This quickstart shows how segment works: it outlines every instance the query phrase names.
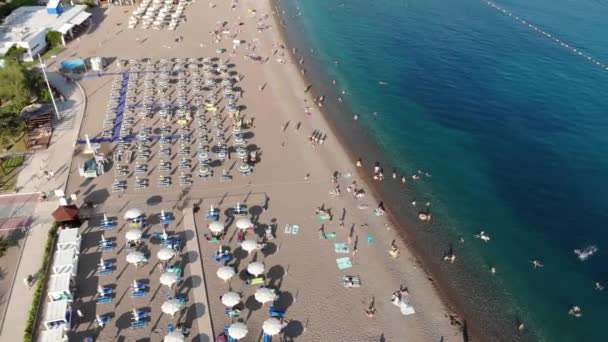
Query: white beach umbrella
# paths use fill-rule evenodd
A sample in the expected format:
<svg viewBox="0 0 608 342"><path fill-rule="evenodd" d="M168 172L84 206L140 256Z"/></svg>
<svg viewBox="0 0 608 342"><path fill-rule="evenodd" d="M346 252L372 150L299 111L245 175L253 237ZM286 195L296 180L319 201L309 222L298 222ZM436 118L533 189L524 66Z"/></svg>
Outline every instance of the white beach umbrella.
<svg viewBox="0 0 608 342"><path fill-rule="evenodd" d="M157 253L158 260L165 261L169 260L174 257L176 253L175 252L174 250L166 247L163 247L165 248L161 248Z"/></svg>
<svg viewBox="0 0 608 342"><path fill-rule="evenodd" d="M144 212L140 209L135 208L131 208L125 213L124 218L126 220L131 220L136 219L142 216L143 216Z"/></svg>
<svg viewBox="0 0 608 342"><path fill-rule="evenodd" d="M126 256L126 260L128 263L135 264L146 261L145 255L142 252L134 251L132 252L131 252Z"/></svg>
<svg viewBox="0 0 608 342"><path fill-rule="evenodd" d="M247 327L244 323L240 322L236 322L229 326L228 332L229 336L237 340L243 338L247 335L248 331Z"/></svg>
<svg viewBox="0 0 608 342"><path fill-rule="evenodd" d="M250 252L258 248L258 243L254 240L246 240L241 243L241 248L249 253Z"/></svg>
<svg viewBox="0 0 608 342"><path fill-rule="evenodd" d="M165 336L163 341L166 342L183 342L185 341L185 337L181 331L173 331L171 332L170 332Z"/></svg>
<svg viewBox="0 0 608 342"><path fill-rule="evenodd" d="M160 277L160 283L163 285L169 286L170 287L179 280L177 273L169 272L164 272Z"/></svg>
<svg viewBox="0 0 608 342"><path fill-rule="evenodd" d="M224 305L228 307L232 307L238 304L241 300L241 298L239 294L235 292L228 292L223 295L221 300Z"/></svg>
<svg viewBox="0 0 608 342"><path fill-rule="evenodd" d="M227 266L223 266L219 268L216 273L219 278L225 281L227 281L233 277L236 273L233 267Z"/></svg>
<svg viewBox="0 0 608 342"><path fill-rule="evenodd" d="M133 229L126 232L125 236L128 241L133 241L140 240L143 234L141 230L137 229Z"/></svg>
<svg viewBox="0 0 608 342"><path fill-rule="evenodd" d="M214 221L209 224L209 230L213 233L219 233L223 232L224 228L225 228L223 223L216 221Z"/></svg>
<svg viewBox="0 0 608 342"><path fill-rule="evenodd" d="M251 262L247 267L247 271L251 274L257 277L258 276L264 272L265 267L263 263L261 262Z"/></svg>
<svg viewBox="0 0 608 342"><path fill-rule="evenodd" d="M252 225L252 223L250 219L248 218L239 218L236 222L237 229L238 228L244 230L250 228Z"/></svg>
<svg viewBox="0 0 608 342"><path fill-rule="evenodd" d="M169 315L173 316L183 308L185 307L185 304L176 299L169 299L164 302L161 307L162 312Z"/></svg>
<svg viewBox="0 0 608 342"><path fill-rule="evenodd" d="M276 318L270 318L266 320L265 320L262 327L264 332L265 333L272 336L275 335L279 334L283 327L283 324Z"/></svg>
<svg viewBox="0 0 608 342"><path fill-rule="evenodd" d="M254 296L257 301L263 304L274 300L276 296L273 290L265 287L262 287L257 289L255 294Z"/></svg>

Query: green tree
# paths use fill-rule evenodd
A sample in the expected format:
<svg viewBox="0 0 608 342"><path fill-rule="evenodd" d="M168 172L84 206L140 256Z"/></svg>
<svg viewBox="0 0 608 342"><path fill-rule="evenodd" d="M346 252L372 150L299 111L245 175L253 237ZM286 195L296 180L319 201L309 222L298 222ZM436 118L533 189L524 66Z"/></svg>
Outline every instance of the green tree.
<svg viewBox="0 0 608 342"><path fill-rule="evenodd" d="M22 55L27 52L27 49L22 47L18 46L16 44L7 50L7 51L4 56L5 59L19 60Z"/></svg>
<svg viewBox="0 0 608 342"><path fill-rule="evenodd" d="M20 111L35 100L42 102L47 102L51 99L47 88L40 74L35 70L28 70L20 63L14 60L7 59L5 63L4 67L0 68L0 136L7 137L12 140L22 134L25 128L24 122L20 119Z"/></svg>
<svg viewBox="0 0 608 342"><path fill-rule="evenodd" d="M62 33L57 31L48 31L46 35L46 40L49 46L49 49L51 49L62 44Z"/></svg>
<svg viewBox="0 0 608 342"><path fill-rule="evenodd" d="M4 256L6 252L8 249L9 248L15 245L15 241L14 241L8 239L4 236L0 236L0 257Z"/></svg>

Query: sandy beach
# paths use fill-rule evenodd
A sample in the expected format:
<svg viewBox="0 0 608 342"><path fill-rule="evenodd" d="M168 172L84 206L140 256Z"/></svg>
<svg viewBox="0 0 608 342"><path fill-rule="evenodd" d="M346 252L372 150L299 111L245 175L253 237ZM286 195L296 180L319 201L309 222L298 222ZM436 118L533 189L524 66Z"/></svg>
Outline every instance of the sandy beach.
<svg viewBox="0 0 608 342"><path fill-rule="evenodd" d="M254 300L256 286L244 284L246 264L254 260L265 263L266 286L277 289L281 294L276 306L286 311L284 335L287 340L316 341L449 341L462 339L462 332L450 322L448 309L414 256L400 239L387 214L378 216L373 213L382 199L374 198L344 146L340 145L310 94L305 92L306 85L300 74L300 65L293 63L274 20L270 2L264 1L240 1L232 10L229 2L208 3L199 1L188 5L184 13L187 19L174 31L126 29L132 6L113 6L95 12L93 30L70 45L58 58L104 56L121 59L140 58L155 59L217 57L232 65L241 78L237 85L241 90L241 114L244 119L253 119L253 126L247 139L250 147L257 149L260 160L251 176L244 176L233 170L235 162L228 160L225 165L214 167L215 176L206 181L196 180L186 196L189 205L197 204L202 209L194 215L209 306L204 315L210 314L215 336L223 331L225 326L240 319L246 322L250 332L242 341L258 341L262 334L262 323L269 317L268 304L262 305ZM77 170L80 159L75 158L71 167L67 193L79 193L81 199L96 203L95 214L107 213L121 218L124 208L136 205L151 214L158 214L161 209L174 211L181 192L177 182L166 188L151 187L143 191L134 191L132 176L125 194L91 195L97 191L109 190L115 175L113 170L85 185ZM108 101L113 75L82 80L88 102L79 138L100 136L104 110ZM221 210L220 221L226 222L226 236L221 245L235 252L235 259L228 264L235 267L239 275L226 284L215 275L221 264L210 259L219 246L205 239L207 222L204 213L211 205ZM261 240L267 227L271 227L274 237L265 250L246 254L239 250L234 219L224 213L238 203L247 205L249 214L257 227L244 238ZM113 322L97 332L99 341L130 340L161 340L170 318L155 318L156 324L152 328L124 333ZM225 307L218 298L230 289L242 296L241 317L232 319L225 314ZM391 295L401 288L407 288L409 300L416 313L405 317L391 302ZM362 287L345 289L342 278L347 275L359 276ZM354 182L367 193L362 199L356 199L346 188ZM217 44L210 32L218 29L224 21L227 32ZM344 270L337 269L336 258L351 258L352 267ZM312 145L309 138L316 130L325 136L324 143ZM331 220L319 221L315 210L321 207L332 215ZM220 182L221 169L229 169L233 178L232 182ZM133 278L125 277L117 280L117 287L126 289ZM77 329L84 337L92 329L91 324L80 324ZM285 225L299 225L299 234L286 234ZM388 256L393 242L400 251L396 259ZM153 265L137 271L157 280L151 269ZM159 313L159 298L145 305ZM348 253L336 253L336 243L346 244ZM247 53L260 56L265 62L245 60ZM366 311L373 301L376 312L369 318ZM368 162L361 167L368 173L373 171L373 165ZM153 170L149 179L155 184L159 171ZM394 182L395 187L403 185L386 174L386 182ZM343 176L334 183L331 178L336 172ZM232 54L234 38L241 41ZM330 194L339 184L340 196ZM106 72L119 71L113 63ZM335 237L324 239L321 235L335 233ZM180 232L179 219L172 230ZM227 49L222 55L215 52L218 48ZM128 303L115 310L128 310ZM185 317L186 324L194 324L191 318ZM186 249L183 254L200 252ZM185 316L196 315L189 310ZM148 201L153 196L160 200Z"/></svg>

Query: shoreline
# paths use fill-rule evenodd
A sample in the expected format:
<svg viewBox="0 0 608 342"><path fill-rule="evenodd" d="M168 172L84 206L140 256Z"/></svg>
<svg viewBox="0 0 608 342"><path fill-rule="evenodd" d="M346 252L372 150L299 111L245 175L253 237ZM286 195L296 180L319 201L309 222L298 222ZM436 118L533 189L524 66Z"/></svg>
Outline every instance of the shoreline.
<svg viewBox="0 0 608 342"><path fill-rule="evenodd" d="M268 268L269 286L275 286L285 292L283 305L289 307L289 317L293 324L287 333L293 338L302 334L302 341L314 341L323 339L340 340L346 336L353 340L377 340L379 335L391 340L407 339L414 341L447 339L457 341L462 334L446 317L451 311L436 285L429 281L428 271L420 270L418 258L413 255L411 243L404 246L394 232L378 228L395 217L375 217L370 210L357 210L358 202L346 196L337 198L329 197L331 173L337 170L346 172L354 168L352 153L327 115L314 110L314 115L306 116L302 111L302 92L306 84L296 68L282 63L252 63L239 61L245 52L241 47L234 55L235 67L243 77L237 85L243 89L244 118L256 118L249 143L260 151L261 161L254 173L246 178L237 174L230 186L215 183L215 179L203 186L199 182L188 197L202 208L212 205L223 209L238 202L247 203L260 226L274 226L278 241L268 255L261 254ZM191 33L214 29L217 18L230 23L245 22L237 32L242 40L259 42L259 55L272 57L274 43L288 43L280 28L261 32L255 29L254 19L242 4L232 11L226 2L209 11L206 3L193 3L188 21L173 32L121 31L121 26L128 14L115 12L104 19L103 30L95 31L92 37L73 46L89 55L105 55L123 50L127 58L173 58L187 56L214 56L218 48L230 49L230 41L212 44ZM353 269L346 272L336 267L337 256L332 241L319 240L319 221L312 213L322 202L335 211L348 209L348 225L356 226L355 249L358 238L362 239ZM215 330L223 329L226 319L224 306L217 299L225 290L225 284L215 277L209 277L208 290L210 301L207 311L212 317ZM418 313L413 316L402 316L390 301L391 294L402 284L413 292L412 303ZM85 85L91 92L92 107L100 108L106 104L112 80L92 79ZM250 298L246 301L247 321L253 335L258 332L266 316ZM329 133L329 141L322 147L310 148L306 133L318 129ZM349 274L361 275L366 283L360 290L344 289L343 276ZM375 185L353 171L353 178L360 181L369 194L365 202L375 206ZM272 15L271 1L251 5L260 13L268 13L268 24L277 23L277 16ZM144 195L161 196L164 202L174 200L179 191L174 188L163 191L152 189ZM86 116L84 132L99 132L100 122L96 116ZM348 229L338 228L336 220L325 224L339 235L335 242L347 241ZM393 260L386 255L391 239L395 239L402 252L400 257ZM201 260L208 260L216 247L201 239ZM282 233L283 224L299 224L302 228L298 236ZM363 312L371 299L378 307L378 315L372 320ZM300 133L286 134L284 124L286 120L294 125L299 121L303 124ZM108 187L113 178L110 172L95 180L95 185ZM217 269L215 264L204 261L205 274L213 274ZM110 31L122 32L98 45L93 36L106 39ZM364 237L367 232L373 232L379 242L375 246ZM122 201L137 198L141 201L145 198L130 191ZM251 294L251 289L237 281L235 288ZM127 50L137 38L142 48ZM70 188L79 189L80 181L74 178ZM263 82L270 84L268 89L254 90ZM184 41L175 42L175 35L184 35ZM228 240L228 248L237 248L237 244ZM119 212L110 205L104 211ZM342 319L342 325L335 324L336 316ZM159 172L153 169L148 176L156 176ZM311 179L303 178L306 172L312 173ZM150 204L149 211L161 209ZM154 45L146 42L153 35ZM296 194L298 198L297 206L292 202ZM263 205L269 206L267 211L261 210ZM367 221L373 227L363 227ZM70 172L77 173L73 164ZM283 132L277 135L280 124Z"/></svg>
<svg viewBox="0 0 608 342"><path fill-rule="evenodd" d="M462 298L453 285L453 275L461 271L441 270L442 262L432 261L439 259L427 244L426 238L416 235L420 230L430 226L434 226L434 222L422 223L408 213L397 209L398 197L399 192L416 199L414 191L409 185L412 181L409 176L405 191L388 190L392 181L388 174L383 182L373 180L370 172L365 171L364 167L370 167L374 161L364 159L363 168L355 168L358 176L362 179L374 198L383 200L387 209L388 220L395 228L403 244L412 251L417 262L446 308L446 314L462 332L464 340L491 340L499 334L501 340L523 340L534 339L533 333L518 334L515 328L509 330L509 326L515 327L517 323L505 310L501 316L504 320L489 331L483 319L484 309L466 302L468 298ZM291 65L298 68L298 58L303 57L309 62L304 64L305 74L295 71L309 89L306 95L313 99L324 95L323 107L315 106L327 123L338 142L346 152L354 167L356 159L365 155L378 155L383 167L390 164L382 163L387 159L380 153L380 149L360 126L360 121L349 120L349 111L345 109L347 101L340 105L336 99L339 95L331 86L322 81L322 77L316 79L310 76L310 60L315 58L307 52L299 56L299 47L290 45L288 29L288 18L283 18L285 9L281 5L284 0L268 0L272 8L273 17L281 39L287 48ZM366 142L353 145L350 141L356 133ZM474 277L482 273L478 270L466 266L466 272ZM491 293L492 287L481 284L483 290L475 293ZM487 307L496 307L495 304L501 304L497 296L491 295L496 302L483 305ZM358 154L355 146L364 149L363 153ZM339 118L331 113L341 113L343 117ZM474 301L480 298L472 297L469 301ZM487 300L487 296L477 296ZM320 89L324 84L327 89ZM475 318L470 321L466 318ZM320 69L316 73L322 73ZM296 49L294 54L292 48Z"/></svg>

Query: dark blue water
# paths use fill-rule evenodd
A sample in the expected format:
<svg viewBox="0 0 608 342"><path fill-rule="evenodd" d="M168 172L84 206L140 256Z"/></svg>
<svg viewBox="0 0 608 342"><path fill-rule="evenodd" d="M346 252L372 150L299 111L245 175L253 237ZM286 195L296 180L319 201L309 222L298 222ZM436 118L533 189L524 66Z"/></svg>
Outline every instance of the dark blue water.
<svg viewBox="0 0 608 342"><path fill-rule="evenodd" d="M364 130L391 163L408 176L420 170L433 174L416 182L409 182L420 202L429 201L441 234L456 243L456 236L463 235L467 242L457 250L467 255L465 261L480 271L475 281L490 283L497 291L505 314L524 322L531 336L542 341L606 341L602 330L608 316L608 198L608 111L607 98L608 72L517 21L477 0L439 1L365 0L282 0L287 16L301 12L301 16L287 18L292 32L299 31L299 44L315 50L311 63L322 69L326 83L335 78L337 92L346 91L344 107L346 113L358 113ZM593 0L566 1L560 0L509 0L496 3L603 62L608 64L608 2ZM580 261L572 250L594 244L601 250L586 261ZM566 313L573 304L581 305L584 316L577 320ZM482 228L493 237L487 244L472 238ZM533 271L530 259L541 259L545 267ZM595 280L607 284L605 292L593 290ZM497 275L489 275L490 264L498 268ZM351 114L344 114L344 120L350 120Z"/></svg>

